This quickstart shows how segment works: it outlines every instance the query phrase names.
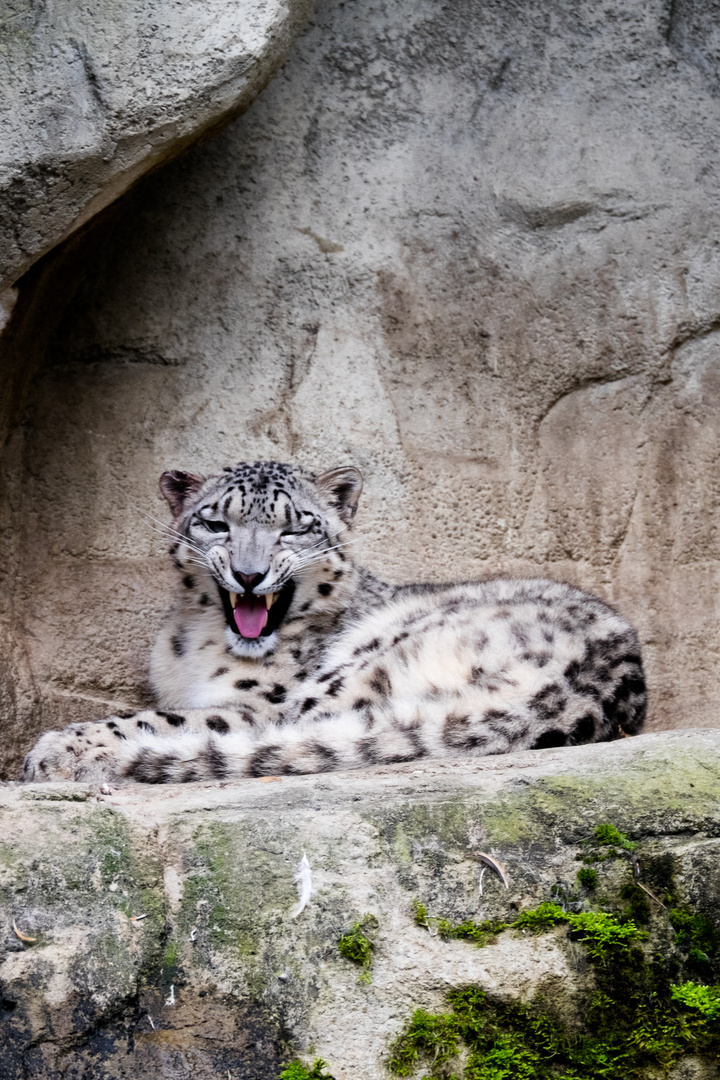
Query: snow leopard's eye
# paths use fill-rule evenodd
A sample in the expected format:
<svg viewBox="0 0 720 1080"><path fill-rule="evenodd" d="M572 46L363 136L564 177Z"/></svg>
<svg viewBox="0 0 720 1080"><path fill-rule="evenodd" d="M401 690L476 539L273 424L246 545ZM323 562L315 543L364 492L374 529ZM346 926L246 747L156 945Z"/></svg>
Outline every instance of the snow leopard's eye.
<svg viewBox="0 0 720 1080"><path fill-rule="evenodd" d="M214 533L228 532L228 526L226 522L221 520L215 520L199 519L203 526L210 531Z"/></svg>
<svg viewBox="0 0 720 1080"><path fill-rule="evenodd" d="M280 538L291 538L295 536L302 536L310 532L314 527L316 520L313 514L301 512L295 524L291 527L282 530L280 534Z"/></svg>
<svg viewBox="0 0 720 1080"><path fill-rule="evenodd" d="M310 526L305 527L295 527L297 528L283 530L280 534L280 538L290 538L294 536L298 536L303 535L309 532Z"/></svg>

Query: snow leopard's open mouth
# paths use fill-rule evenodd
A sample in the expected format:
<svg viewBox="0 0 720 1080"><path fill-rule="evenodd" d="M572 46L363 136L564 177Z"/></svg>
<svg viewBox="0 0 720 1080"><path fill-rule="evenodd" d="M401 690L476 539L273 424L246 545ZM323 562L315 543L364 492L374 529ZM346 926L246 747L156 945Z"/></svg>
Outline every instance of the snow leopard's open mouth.
<svg viewBox="0 0 720 1080"><path fill-rule="evenodd" d="M276 631L287 614L295 589L294 583L290 581L277 592L265 594L246 593L241 595L228 591L218 584L220 594L227 623L233 633L245 639L252 640L269 636Z"/></svg>

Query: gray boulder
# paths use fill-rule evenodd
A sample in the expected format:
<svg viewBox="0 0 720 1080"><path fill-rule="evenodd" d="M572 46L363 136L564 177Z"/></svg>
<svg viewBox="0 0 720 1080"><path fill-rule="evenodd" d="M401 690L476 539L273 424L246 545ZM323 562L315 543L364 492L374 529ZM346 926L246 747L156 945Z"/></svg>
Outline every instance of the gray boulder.
<svg viewBox="0 0 720 1080"><path fill-rule="evenodd" d="M309 13L308 0L243 0L241 4L218 0L126 0L89 7L66 0L47 5L25 0L8 0L0 14L0 298L5 294L6 316L13 297L7 290L35 261L124 192L141 176L204 134L210 134L244 110L273 75Z"/></svg>
<svg viewBox="0 0 720 1080"><path fill-rule="evenodd" d="M275 1080L284 1061L323 1057L336 1080L391 1080L387 1065L418 1009L448 1015L453 989L484 991L496 1018L525 1005L550 1017L557 1030L574 1033L593 1015L588 1011L596 989L621 996L620 1013L638 987L618 982L646 971L661 954L666 983L718 983L720 942L706 927L720 919L720 733L682 732L644 736L614 744L368 770L359 773L154 788L131 786L106 794L82 784L6 785L0 788L0 1007L2 1080L67 1077ZM665 1057L677 1077L718 1077L711 1053L695 1053L681 1040ZM577 922L600 909L610 913L618 945L606 948ZM365 926L372 962L363 969L339 943ZM464 923L516 922L524 916L526 927L498 928L465 940L446 931ZM678 909L705 928L705 959L693 959L694 929L680 941ZM311 868L307 904L300 910L295 874L304 854ZM532 929L532 913L543 903L554 905L556 924ZM592 840L601 824L624 834L604 844ZM582 886L576 876L579 868L596 869L597 887ZM657 1059L650 1053L639 1075L659 1076ZM639 952L627 968L623 932ZM421 1055L414 1076L426 1075L433 1061ZM697 1021L693 1008L676 1004L677 1014ZM500 863L505 883L480 854Z"/></svg>

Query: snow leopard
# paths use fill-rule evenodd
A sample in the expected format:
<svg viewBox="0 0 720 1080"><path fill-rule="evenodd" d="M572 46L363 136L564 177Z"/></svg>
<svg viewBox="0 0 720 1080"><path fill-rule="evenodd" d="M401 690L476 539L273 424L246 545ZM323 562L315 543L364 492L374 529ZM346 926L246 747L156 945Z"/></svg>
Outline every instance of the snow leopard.
<svg viewBox="0 0 720 1080"><path fill-rule="evenodd" d="M163 472L159 486L172 514L170 555L177 573L177 599L151 653L150 676L158 707L136 712L123 710L97 722L79 723L43 735L25 760L23 779L166 783L311 773L461 756L470 757L605 741L639 733L646 713L646 689L638 634L623 616L602 600L571 585L544 579L491 579L445 584L388 584L355 563L351 533L364 480L358 470L348 465L317 474L296 465L257 461L235 465L207 477L177 470Z"/></svg>

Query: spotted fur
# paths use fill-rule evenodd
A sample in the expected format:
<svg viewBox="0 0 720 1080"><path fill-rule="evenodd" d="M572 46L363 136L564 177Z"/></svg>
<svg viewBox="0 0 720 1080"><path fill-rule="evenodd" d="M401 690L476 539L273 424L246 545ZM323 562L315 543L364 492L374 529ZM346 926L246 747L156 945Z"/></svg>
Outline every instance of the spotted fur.
<svg viewBox="0 0 720 1080"><path fill-rule="evenodd" d="M639 642L629 623L603 601L567 584L531 579L391 587L355 565L349 536L363 481L356 469L342 468L317 476L297 467L272 463L242 464L205 479L177 471L163 474L160 487L173 512L171 556L179 577L177 603L160 634L150 662L158 709L121 713L95 724L78 724L44 735L25 760L24 779L131 780L156 783L318 772L457 755L476 756L608 740L638 733L644 721L646 696ZM248 605L274 598L261 634L247 639L239 632L233 597L244 593Z"/></svg>

